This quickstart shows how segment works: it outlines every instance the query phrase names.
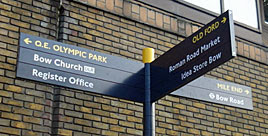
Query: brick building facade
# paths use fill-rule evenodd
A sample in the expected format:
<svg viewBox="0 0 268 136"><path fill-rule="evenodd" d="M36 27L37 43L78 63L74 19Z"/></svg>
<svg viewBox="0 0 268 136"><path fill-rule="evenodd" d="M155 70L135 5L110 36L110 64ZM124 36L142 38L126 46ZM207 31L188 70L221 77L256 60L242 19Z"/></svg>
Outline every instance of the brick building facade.
<svg viewBox="0 0 268 136"><path fill-rule="evenodd" d="M142 49L146 47L154 48L157 57L176 45L205 24L192 19L166 9L147 2L147 0L31 0L0 0L0 129L0 135L48 136L53 135L80 136L106 135L110 136L143 135L143 104L135 102L101 95L90 92L55 86L39 82L16 78L16 69L20 32L69 44L97 51L138 61L142 60ZM156 135L190 135L218 136L222 135L239 136L245 135L252 136L268 136L268 50L268 46L261 42L256 42L238 35L236 41L238 53L237 57L206 74L207 77L228 81L251 87L253 100L253 110L248 110L181 97L169 95L156 102ZM263 35L256 32L251 38L257 39ZM209 21L217 16L211 15L206 15ZM243 33L240 29L236 29L237 34ZM174 5L182 2L173 0Z"/></svg>

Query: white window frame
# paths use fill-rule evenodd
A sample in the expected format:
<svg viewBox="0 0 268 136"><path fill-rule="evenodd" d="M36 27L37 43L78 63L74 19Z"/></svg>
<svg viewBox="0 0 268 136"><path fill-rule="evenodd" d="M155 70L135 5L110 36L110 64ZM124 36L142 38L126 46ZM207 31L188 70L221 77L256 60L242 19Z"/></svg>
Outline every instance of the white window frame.
<svg viewBox="0 0 268 136"><path fill-rule="evenodd" d="M235 23L241 26L251 29L255 31L261 31L261 27L260 12L260 5L259 0L255 0L256 6L256 26L251 26L253 25L248 24L245 22L237 21L235 17L234 16ZM218 14L225 13L223 12L227 10L225 9L224 5L224 1L226 0L219 0L220 2L220 7L221 13L217 13L214 11L212 11L206 8L207 7L202 7L190 2L192 0L182 0L186 3L192 6L198 6L201 10L210 11L207 13ZM234 1L236 0L232 0Z"/></svg>

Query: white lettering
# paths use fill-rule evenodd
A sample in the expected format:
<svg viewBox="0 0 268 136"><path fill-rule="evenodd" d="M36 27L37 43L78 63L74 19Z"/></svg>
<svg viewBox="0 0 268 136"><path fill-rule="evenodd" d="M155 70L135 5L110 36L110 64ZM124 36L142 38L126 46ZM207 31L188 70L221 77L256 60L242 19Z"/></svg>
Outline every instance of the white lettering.
<svg viewBox="0 0 268 136"><path fill-rule="evenodd" d="M192 75L192 70L188 70L190 71L186 71L183 73L181 73L181 80L183 80Z"/></svg>
<svg viewBox="0 0 268 136"><path fill-rule="evenodd" d="M208 66L208 65L207 61L204 62L198 65L195 65L193 68L193 73L195 73L204 68L207 66Z"/></svg>
<svg viewBox="0 0 268 136"><path fill-rule="evenodd" d="M54 62L55 66L56 66L68 69L72 69L78 71L80 71L88 73L95 74L95 69L94 67L84 66L84 67L79 64L75 64L64 62L63 60L59 59L55 59Z"/></svg>
<svg viewBox="0 0 268 136"><path fill-rule="evenodd" d="M78 85L84 87L93 88L94 86L94 84L90 82L88 82L81 78L70 77L69 79L69 83L74 85Z"/></svg>
<svg viewBox="0 0 268 136"><path fill-rule="evenodd" d="M56 74L53 74L49 72L45 73L45 72L38 71L37 69L33 69L32 74L32 76L38 77L44 80L53 80L59 82L65 82L66 79L67 78Z"/></svg>
<svg viewBox="0 0 268 136"><path fill-rule="evenodd" d="M37 73L38 71L35 69L33 69L32 75L34 76L38 76Z"/></svg>
<svg viewBox="0 0 268 136"><path fill-rule="evenodd" d="M244 105L244 100L239 100L232 97L230 97L230 102L236 104L240 105Z"/></svg>
<svg viewBox="0 0 268 136"><path fill-rule="evenodd" d="M201 53L205 52L206 51L212 47L216 45L221 42L220 39L220 37L218 37L215 39L210 41L209 43L205 44L202 46L201 46L200 50L201 48Z"/></svg>
<svg viewBox="0 0 268 136"><path fill-rule="evenodd" d="M68 69L73 69L79 71L83 71L83 67L79 64L77 64L77 65L65 62L59 59L55 59L54 62L55 65L59 67L62 67Z"/></svg>
<svg viewBox="0 0 268 136"><path fill-rule="evenodd" d="M228 98L226 97L221 96L218 94L216 94L216 100L221 101L227 102L228 100Z"/></svg>
<svg viewBox="0 0 268 136"><path fill-rule="evenodd" d="M177 69L182 66L186 63L185 59L184 59L180 61L173 66L170 66L169 69L169 73Z"/></svg>
<svg viewBox="0 0 268 136"><path fill-rule="evenodd" d="M198 50L193 53L186 56L186 61L188 62L197 57L198 55L199 57L200 52L198 47Z"/></svg>
<svg viewBox="0 0 268 136"><path fill-rule="evenodd" d="M219 53L214 56L210 56L209 59L209 64L210 64L216 61L221 58L221 52Z"/></svg>
<svg viewBox="0 0 268 136"><path fill-rule="evenodd" d="M44 58L46 57L41 57L37 54L34 54L34 61L48 64L51 64L52 60L53 59Z"/></svg>

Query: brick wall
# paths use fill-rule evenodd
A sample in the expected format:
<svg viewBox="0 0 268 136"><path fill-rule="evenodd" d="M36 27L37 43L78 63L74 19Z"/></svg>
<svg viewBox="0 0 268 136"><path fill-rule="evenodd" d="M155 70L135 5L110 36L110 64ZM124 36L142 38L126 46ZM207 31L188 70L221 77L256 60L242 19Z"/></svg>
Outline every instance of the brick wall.
<svg viewBox="0 0 268 136"><path fill-rule="evenodd" d="M17 59L18 44L19 38L19 33L22 32L47 38L55 40L57 27L56 2L48 1L18 0L1 0L0 3L0 90L0 135L42 135L50 135L51 133L52 116L53 110L53 88L52 86L34 82L16 78L15 74Z"/></svg>
<svg viewBox="0 0 268 136"><path fill-rule="evenodd" d="M19 34L21 32L63 42L101 52L140 61L142 49L146 47L150 47L156 50L157 57L181 41L187 36L196 31L202 25L178 17L137 1L127 0L63 0L63 6L59 9L61 1L47 0L0 0L0 126L0 135L24 135L28 136L61 135L73 136L100 135L118 136L131 135L143 135L143 104L100 95L88 92L60 87L22 79L15 77ZM237 38L238 52L239 56L205 75L207 76L252 87L254 110L252 111L175 96L167 96L156 102L156 135L237 135L263 136L268 134L268 122L267 118L268 110L268 95L267 91L268 81L267 49Z"/></svg>

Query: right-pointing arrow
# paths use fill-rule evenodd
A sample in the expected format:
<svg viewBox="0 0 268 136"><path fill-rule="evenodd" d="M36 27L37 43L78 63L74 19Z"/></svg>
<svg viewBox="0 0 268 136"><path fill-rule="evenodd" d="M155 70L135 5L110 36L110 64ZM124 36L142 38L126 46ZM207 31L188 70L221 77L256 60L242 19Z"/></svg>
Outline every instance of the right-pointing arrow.
<svg viewBox="0 0 268 136"><path fill-rule="evenodd" d="M224 18L220 21L224 24L225 23L227 19L225 18L227 17L222 17Z"/></svg>

